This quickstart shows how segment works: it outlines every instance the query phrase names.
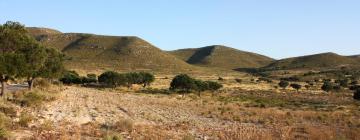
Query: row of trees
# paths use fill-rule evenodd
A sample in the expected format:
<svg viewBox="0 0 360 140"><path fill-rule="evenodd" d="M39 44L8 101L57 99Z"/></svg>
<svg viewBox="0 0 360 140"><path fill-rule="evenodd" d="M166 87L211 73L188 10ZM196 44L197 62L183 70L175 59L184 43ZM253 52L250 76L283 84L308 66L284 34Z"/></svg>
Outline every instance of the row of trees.
<svg viewBox="0 0 360 140"><path fill-rule="evenodd" d="M99 83L101 83L110 87L126 86L129 88L134 84L143 85L141 86L146 87L149 86L153 81L154 83L155 77L151 73L143 72L137 72L123 73L119 73L112 71L109 71L102 73L98 78Z"/></svg>
<svg viewBox="0 0 360 140"><path fill-rule="evenodd" d="M210 81L204 81L192 78L189 76L185 74L182 74L175 76L170 84L170 90L175 91L179 91L184 93L188 93L192 91L195 91L199 93L205 91L209 90L210 91L214 91L219 89L223 87L222 85L216 82Z"/></svg>
<svg viewBox="0 0 360 140"><path fill-rule="evenodd" d="M40 77L45 78L55 78L61 76L63 69L64 68L62 64L63 60L63 55L59 52L53 48L45 47L40 44L31 36L30 36L25 27L25 26L17 22L8 21L4 24L0 26L0 81L2 86L0 95L5 95L5 83L12 79L26 79L30 90L33 88L33 83L35 79Z"/></svg>
<svg viewBox="0 0 360 140"><path fill-rule="evenodd" d="M86 76L81 76L75 71L68 71L64 72L63 76L59 79L62 83L67 84L80 84L95 83L97 82L97 78L96 74L89 74L85 77Z"/></svg>

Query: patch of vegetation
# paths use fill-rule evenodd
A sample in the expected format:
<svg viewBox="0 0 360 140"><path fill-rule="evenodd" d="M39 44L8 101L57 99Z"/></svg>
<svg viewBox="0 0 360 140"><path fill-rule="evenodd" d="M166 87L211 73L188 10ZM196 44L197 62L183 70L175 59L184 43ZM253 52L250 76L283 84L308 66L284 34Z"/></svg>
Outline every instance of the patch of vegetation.
<svg viewBox="0 0 360 140"><path fill-rule="evenodd" d="M197 91L199 94L200 96L200 92L207 91L207 90L212 91L218 90L219 89L223 87L222 85L216 82L210 81L204 81L196 79L194 79L189 76L185 74L181 74L174 77L170 84L170 88L168 88L172 91L176 91L182 93L189 93L192 91Z"/></svg>
<svg viewBox="0 0 360 140"><path fill-rule="evenodd" d="M123 73L125 74L115 72L113 71L109 71L105 72L99 76L99 82L107 86L111 87L126 86L130 88L133 84L135 84L142 85L144 88L151 85L149 84L152 83L155 79L154 75L144 72L139 72Z"/></svg>
<svg viewBox="0 0 360 140"><path fill-rule="evenodd" d="M85 78L84 76L80 76L76 71L65 71L63 75L59 80L65 84L83 84L96 83L97 81L97 76L94 74L88 74Z"/></svg>
<svg viewBox="0 0 360 140"><path fill-rule="evenodd" d="M360 89L357 89L354 93L353 98L356 100L360 100Z"/></svg>
<svg viewBox="0 0 360 140"><path fill-rule="evenodd" d="M289 82L285 81L280 81L278 84L280 87L284 89L288 86L289 86Z"/></svg>
<svg viewBox="0 0 360 140"><path fill-rule="evenodd" d="M34 119L35 118L31 115L26 113L22 113L19 119L19 122L18 122L20 126L24 127L28 127L29 123L31 123Z"/></svg>
<svg viewBox="0 0 360 140"><path fill-rule="evenodd" d="M43 104L43 102L50 101L52 101L56 99L56 96L42 91L30 91L32 92L27 92L19 93L15 96L14 97L13 102L21 105L22 106L32 107L39 106Z"/></svg>

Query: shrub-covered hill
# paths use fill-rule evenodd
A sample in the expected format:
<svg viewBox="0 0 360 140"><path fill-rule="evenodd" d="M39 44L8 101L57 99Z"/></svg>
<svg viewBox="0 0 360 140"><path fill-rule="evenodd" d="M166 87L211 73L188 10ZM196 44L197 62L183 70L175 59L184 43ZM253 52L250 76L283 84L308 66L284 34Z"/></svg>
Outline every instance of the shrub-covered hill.
<svg viewBox="0 0 360 140"><path fill-rule="evenodd" d="M181 60L163 51L144 40L140 38L132 36L107 36L90 34L76 33L66 33L56 32L56 30L35 28L28 28L29 32L37 38L43 45L54 47L63 52L66 56L65 64L67 68L74 69L78 69L87 71L94 70L107 70L130 71L139 70L143 71L150 70L156 72L185 72L197 70L197 67L192 66Z"/></svg>
<svg viewBox="0 0 360 140"><path fill-rule="evenodd" d="M268 69L310 69L329 68L340 68L344 66L350 66L350 67L359 65L360 64L359 60L358 62L354 57L343 56L333 53L320 53L322 54L318 54L305 56L298 57L288 58L276 61L265 67L263 68Z"/></svg>
<svg viewBox="0 0 360 140"><path fill-rule="evenodd" d="M264 66L271 63L273 59L265 56L249 52L242 51L232 48L224 46L218 45L209 46L200 48L186 49L175 50L168 52L179 58L191 64L202 66L223 68L226 69L249 68L256 68Z"/></svg>

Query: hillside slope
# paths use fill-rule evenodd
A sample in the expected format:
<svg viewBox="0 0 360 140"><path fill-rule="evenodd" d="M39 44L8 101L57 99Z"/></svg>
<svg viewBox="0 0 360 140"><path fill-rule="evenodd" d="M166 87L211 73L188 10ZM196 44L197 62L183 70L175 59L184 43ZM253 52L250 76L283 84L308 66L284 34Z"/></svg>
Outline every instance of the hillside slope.
<svg viewBox="0 0 360 140"><path fill-rule="evenodd" d="M265 56L249 52L242 51L232 48L224 46L218 45L210 46L200 48L188 49L182 49L168 52L174 55L179 58L191 64L202 66L211 67L215 67L227 69L248 68L255 68L264 66L272 62L273 59Z"/></svg>
<svg viewBox="0 0 360 140"><path fill-rule="evenodd" d="M71 69L90 70L107 70L130 71L136 70L147 71L145 70L160 72L184 72L198 69L197 68L188 64L177 58L157 48L151 44L140 38L132 36L106 36L90 34L74 33L48 33L47 30L33 30L29 28L30 32L44 45L53 47L63 52L67 58L65 62L67 68Z"/></svg>
<svg viewBox="0 0 360 140"><path fill-rule="evenodd" d="M270 69L293 69L304 68L308 69L329 68L338 68L344 66L352 66L359 65L360 63L353 58L345 56L343 56L333 53L320 53L322 54L317 54L305 56L289 58L276 61L273 63L263 68Z"/></svg>

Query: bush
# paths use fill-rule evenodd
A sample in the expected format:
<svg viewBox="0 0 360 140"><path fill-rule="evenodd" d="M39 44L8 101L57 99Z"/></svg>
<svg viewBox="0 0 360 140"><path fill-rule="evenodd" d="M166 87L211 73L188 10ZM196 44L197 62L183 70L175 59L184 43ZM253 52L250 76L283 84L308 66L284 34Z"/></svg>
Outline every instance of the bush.
<svg viewBox="0 0 360 140"><path fill-rule="evenodd" d="M291 81L295 82L300 81L300 78L296 76L291 76L293 77L280 78L281 81Z"/></svg>
<svg viewBox="0 0 360 140"><path fill-rule="evenodd" d="M338 85L345 88L348 87L349 80L347 79L344 79L340 80L336 80L336 83L340 84Z"/></svg>
<svg viewBox="0 0 360 140"><path fill-rule="evenodd" d="M207 82L208 87L207 91L208 90L214 91L219 89L223 87L224 86L216 82L210 81L205 81L206 84Z"/></svg>
<svg viewBox="0 0 360 140"><path fill-rule="evenodd" d="M291 84L290 86L293 88L298 91L300 89L301 89L302 86L299 84Z"/></svg>
<svg viewBox="0 0 360 140"><path fill-rule="evenodd" d="M98 81L101 83L111 87L123 86L127 85L126 86L130 87L134 84L140 84L144 87L148 86L155 80L155 76L149 73L143 72L134 72L122 74L116 72L110 71L106 71L108 72L105 72L99 76Z"/></svg>
<svg viewBox="0 0 360 140"><path fill-rule="evenodd" d="M268 83L272 83L273 81L271 79L263 77L261 77L257 80L267 82Z"/></svg>
<svg viewBox="0 0 360 140"><path fill-rule="evenodd" d="M195 89L196 85L195 84L195 80L186 74L181 74L176 76L175 76L170 84L170 88L168 89L175 91L173 90L178 90L183 91L188 93L191 91L189 90Z"/></svg>
<svg viewBox="0 0 360 140"><path fill-rule="evenodd" d="M78 73L74 71L66 71L60 80L62 82L65 84L81 84L82 82L82 80Z"/></svg>
<svg viewBox="0 0 360 140"><path fill-rule="evenodd" d="M332 90L333 90L334 87L332 83L330 82L326 82L328 81L324 82L323 86L320 88L324 91L329 92Z"/></svg>
<svg viewBox="0 0 360 140"><path fill-rule="evenodd" d="M353 98L356 100L360 100L360 89L357 89L354 93Z"/></svg>
<svg viewBox="0 0 360 140"><path fill-rule="evenodd" d="M19 122L18 122L20 126L24 127L28 127L29 123L34 119L34 117L28 114L21 114L20 119L19 117Z"/></svg>
<svg viewBox="0 0 360 140"><path fill-rule="evenodd" d="M350 86L349 89L352 90L357 91L355 90L360 89L360 85L352 85L354 86Z"/></svg>
<svg viewBox="0 0 360 140"><path fill-rule="evenodd" d="M15 102L20 104L22 106L38 106L42 104L42 102L46 100L46 99L45 95L39 93L35 91L32 92L26 93L25 93L16 97L15 100Z"/></svg>
<svg viewBox="0 0 360 140"><path fill-rule="evenodd" d="M223 87L222 85L217 82L211 81L205 81L194 79L185 74L182 74L175 76L170 85L170 90L176 90L181 91L187 93L191 92L191 90L198 91L200 94L200 92L208 90L213 91L217 90Z"/></svg>
<svg viewBox="0 0 360 140"><path fill-rule="evenodd" d="M151 74L146 72L140 72L138 73L134 72L130 72L132 73L127 73L125 74L127 79L128 86L131 86L133 84L137 84L141 85L140 84L144 87L149 86L155 79L154 75Z"/></svg>
<svg viewBox="0 0 360 140"><path fill-rule="evenodd" d="M103 84L110 87L116 87L122 85L126 85L127 81L127 79L125 75L117 73L118 72L108 71L103 73L99 76L98 81Z"/></svg>
<svg viewBox="0 0 360 140"><path fill-rule="evenodd" d="M282 88L285 89L289 84L289 82L285 81L281 80L283 81L280 81L278 85Z"/></svg>
<svg viewBox="0 0 360 140"><path fill-rule="evenodd" d="M82 84L91 83L96 83L97 82L97 78L96 74L87 74L87 76L85 77L81 77Z"/></svg>

